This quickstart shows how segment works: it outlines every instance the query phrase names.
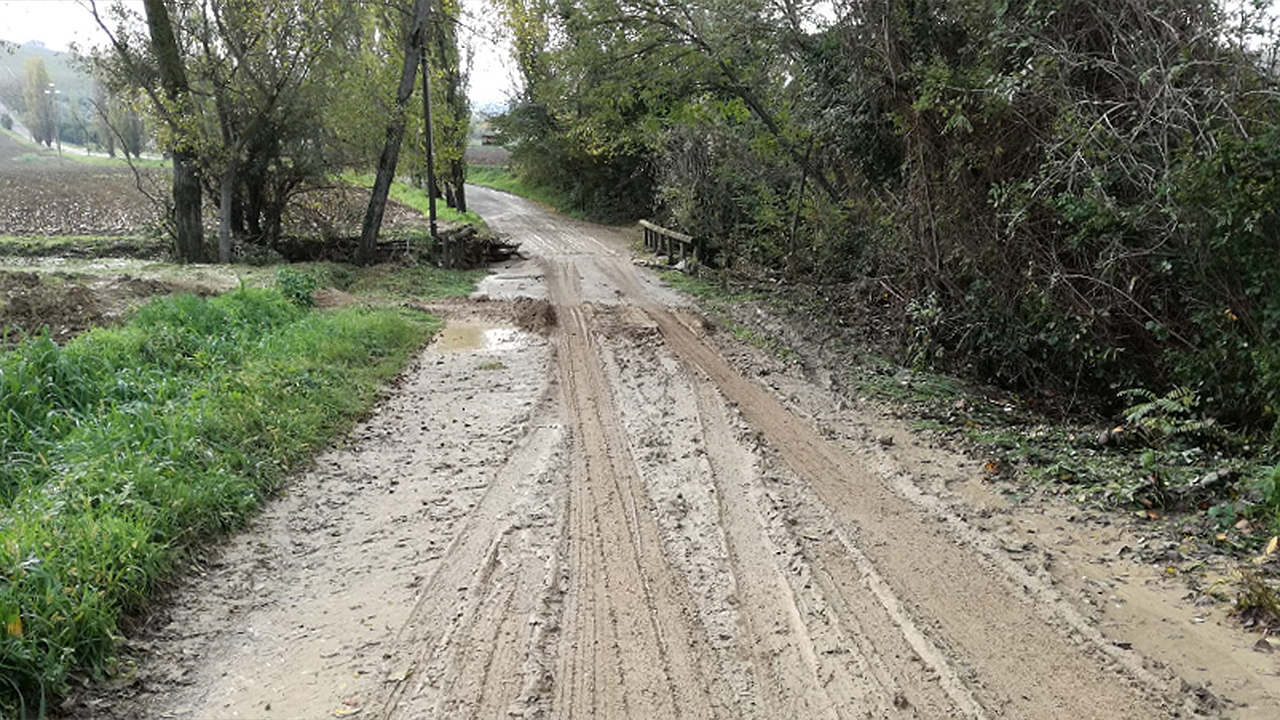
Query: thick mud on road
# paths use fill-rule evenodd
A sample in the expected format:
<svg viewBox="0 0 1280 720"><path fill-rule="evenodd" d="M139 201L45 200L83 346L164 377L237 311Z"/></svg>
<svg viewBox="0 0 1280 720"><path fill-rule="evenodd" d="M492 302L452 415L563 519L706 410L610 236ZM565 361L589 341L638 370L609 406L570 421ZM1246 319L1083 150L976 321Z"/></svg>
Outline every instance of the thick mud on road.
<svg viewBox="0 0 1280 720"><path fill-rule="evenodd" d="M129 697L98 700L96 713L174 718L361 717L388 718L1062 718L1277 717L1276 660L1231 649L1248 641L1220 626L1210 638L1185 627L1177 591L1123 571L1135 587L1122 617L1081 601L1074 585L1097 542L1031 543L974 493L951 492L952 484L980 483L977 463L914 444L906 431L851 408L813 378L739 345L632 263L623 233L562 218L517 198L475 188L473 207L530 255L485 280L478 299L439 305L451 328L421 354L371 419L319 460L200 576L176 593L135 645L144 656ZM1221 669L1210 676L1188 677L1209 654ZM1042 512L1041 523L1071 533Z"/></svg>

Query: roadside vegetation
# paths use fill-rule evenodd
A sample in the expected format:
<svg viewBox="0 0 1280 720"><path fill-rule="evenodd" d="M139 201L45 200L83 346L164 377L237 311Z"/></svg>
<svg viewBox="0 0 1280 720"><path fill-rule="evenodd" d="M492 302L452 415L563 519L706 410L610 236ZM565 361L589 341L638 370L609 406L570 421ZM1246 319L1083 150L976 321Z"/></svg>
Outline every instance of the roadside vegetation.
<svg viewBox="0 0 1280 720"><path fill-rule="evenodd" d="M182 294L148 303L124 326L89 331L60 347L44 335L33 336L0 354L0 575L0 714L44 714L75 673L97 678L110 673L121 621L142 608L154 591L181 568L186 553L206 540L240 526L280 484L287 472L349 426L377 399L378 389L438 327L438 320L417 310L380 303L322 311L311 306L322 279L336 281L364 297L401 300L466 293L472 288L476 274L415 267L400 271L319 265L278 270L274 287L244 287L211 299Z"/></svg>
<svg viewBox="0 0 1280 720"><path fill-rule="evenodd" d="M428 216L430 208L430 198L427 190L402 181L393 181L390 187L388 197L392 200L415 210L424 217ZM439 221L473 225L479 228L486 227L483 219L474 212L458 210L437 199L437 216ZM371 174L344 173L340 177L343 182L351 186L366 189L372 187L375 177Z"/></svg>
<svg viewBox="0 0 1280 720"><path fill-rule="evenodd" d="M1193 588L1233 602L1236 616L1247 626L1263 628L1280 625L1280 594L1274 586L1280 557L1280 474L1271 447L1212 418L1195 389L1177 388L1162 395L1139 389L1122 393L1126 405L1113 415L1095 405L1065 410L1070 399L1014 392L895 358L891 332L871 317L851 322L848 314L834 311L829 298L793 287L781 290L772 282L729 281L726 273L696 277L670 270L662 274L665 282L694 296L703 310L734 336L791 363L821 362L834 371L833 382L847 397L908 421L918 433L982 460L983 473L1012 503L1023 504L1058 497L1080 505L1084 510L1123 514L1155 535L1177 540L1131 549L1135 557L1159 566L1166 575L1183 577Z"/></svg>

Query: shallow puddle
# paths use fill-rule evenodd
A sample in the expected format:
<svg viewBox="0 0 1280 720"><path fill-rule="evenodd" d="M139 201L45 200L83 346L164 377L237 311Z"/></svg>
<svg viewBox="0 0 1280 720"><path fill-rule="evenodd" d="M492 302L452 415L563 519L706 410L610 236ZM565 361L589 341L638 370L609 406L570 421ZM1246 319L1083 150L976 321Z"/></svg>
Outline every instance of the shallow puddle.
<svg viewBox="0 0 1280 720"><path fill-rule="evenodd" d="M491 326L482 324L460 322L448 324L434 340L433 346L440 351L491 350L500 351L517 349L529 345L530 335L516 328Z"/></svg>

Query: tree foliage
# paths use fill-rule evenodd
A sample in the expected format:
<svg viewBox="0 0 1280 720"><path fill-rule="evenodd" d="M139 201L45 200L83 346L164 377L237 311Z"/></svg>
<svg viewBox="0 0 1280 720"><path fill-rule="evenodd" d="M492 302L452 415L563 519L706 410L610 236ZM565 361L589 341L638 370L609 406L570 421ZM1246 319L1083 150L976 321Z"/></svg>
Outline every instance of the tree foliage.
<svg viewBox="0 0 1280 720"><path fill-rule="evenodd" d="M397 69L404 54L398 48L413 22L416 4L406 1L369 3L340 0L201 0L182 2L154 0L168 15L187 92L175 94L161 88L175 87L155 37L139 31L135 13L118 3L98 15L102 25L113 32L114 49L95 58L113 97L144 97L161 145L176 155L191 154L206 203L219 211L219 260L230 260L234 240L274 247L281 237L286 208L301 191L327 183L332 174L347 167L367 167L378 156L387 122L408 122L404 104L396 102ZM432 11L430 47L441 80L442 138L435 146L443 153L446 185L452 202L464 201L461 180L468 111L454 28L457 3L443 0L423 4Z"/></svg>
<svg viewBox="0 0 1280 720"><path fill-rule="evenodd" d="M47 147L52 145L55 139L55 105L56 97L51 86L50 79L43 59L37 57L27 58L25 65L25 81L23 91L24 104L26 109L25 121L34 141Z"/></svg>

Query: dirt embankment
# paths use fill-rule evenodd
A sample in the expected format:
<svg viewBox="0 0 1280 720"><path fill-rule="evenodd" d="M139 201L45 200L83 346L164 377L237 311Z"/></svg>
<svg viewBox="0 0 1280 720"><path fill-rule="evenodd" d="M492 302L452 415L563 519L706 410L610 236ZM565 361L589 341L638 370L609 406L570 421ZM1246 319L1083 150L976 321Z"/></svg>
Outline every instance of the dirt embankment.
<svg viewBox="0 0 1280 720"><path fill-rule="evenodd" d="M473 190L472 201L493 227L522 241L531 260L511 264L482 285L486 299L438 305L452 324L390 391L376 415L321 458L247 531L214 558L132 637L137 668L122 675L115 690L78 699L80 715L202 717L378 717L1067 718L1274 717L1280 704L1276 661L1149 567L1119 564L1112 547L1127 531L1076 523L1064 508L1020 509L990 490L976 462L918 443L906 429L833 394L814 367L803 373L721 334L629 261L623 233L564 219L495 192Z"/></svg>

